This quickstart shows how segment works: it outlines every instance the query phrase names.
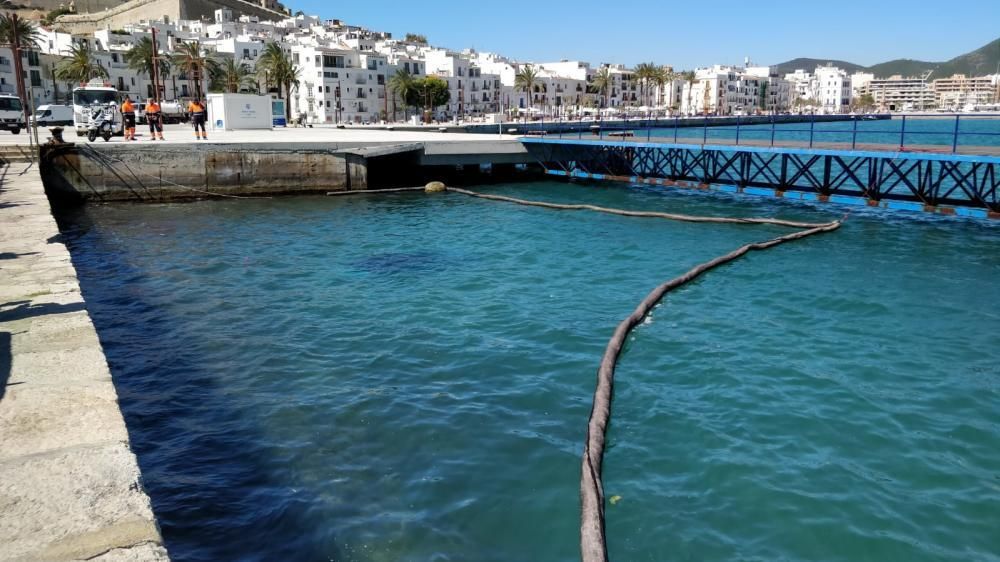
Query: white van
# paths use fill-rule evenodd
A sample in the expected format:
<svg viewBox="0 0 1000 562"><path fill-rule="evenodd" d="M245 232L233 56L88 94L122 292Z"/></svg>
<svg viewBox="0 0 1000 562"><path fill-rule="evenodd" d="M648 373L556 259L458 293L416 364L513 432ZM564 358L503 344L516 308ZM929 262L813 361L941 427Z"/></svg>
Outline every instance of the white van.
<svg viewBox="0 0 1000 562"><path fill-rule="evenodd" d="M11 94L0 94L0 130L8 130L14 134L19 134L22 129L26 128L24 120L23 107L19 98Z"/></svg>
<svg viewBox="0 0 1000 562"><path fill-rule="evenodd" d="M36 108L36 112L31 120L40 126L73 125L73 111L71 107L62 105L42 105Z"/></svg>

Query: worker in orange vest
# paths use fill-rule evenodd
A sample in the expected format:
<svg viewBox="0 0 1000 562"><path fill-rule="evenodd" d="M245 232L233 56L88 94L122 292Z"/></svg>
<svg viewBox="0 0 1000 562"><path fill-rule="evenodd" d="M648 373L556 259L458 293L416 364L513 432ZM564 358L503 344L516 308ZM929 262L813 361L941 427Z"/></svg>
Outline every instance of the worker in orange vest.
<svg viewBox="0 0 1000 562"><path fill-rule="evenodd" d="M157 140L157 135L159 140L163 141L163 131L161 107L153 98L149 98L145 109L147 121L149 126L151 136L150 140L153 141Z"/></svg>
<svg viewBox="0 0 1000 562"><path fill-rule="evenodd" d="M205 124L207 119L207 113L205 105L200 99L190 101L188 108L195 129L196 139L203 140L207 140L207 133L205 128Z"/></svg>
<svg viewBox="0 0 1000 562"><path fill-rule="evenodd" d="M132 141L136 140L135 135L136 119L135 106L128 95L127 94L121 106L121 111L123 115L124 127L124 136L125 140Z"/></svg>

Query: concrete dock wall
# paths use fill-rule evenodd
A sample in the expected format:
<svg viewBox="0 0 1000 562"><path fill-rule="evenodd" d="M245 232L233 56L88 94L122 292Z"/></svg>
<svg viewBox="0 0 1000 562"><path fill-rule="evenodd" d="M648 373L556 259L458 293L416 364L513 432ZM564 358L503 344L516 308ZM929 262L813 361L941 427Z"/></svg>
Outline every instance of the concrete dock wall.
<svg viewBox="0 0 1000 562"><path fill-rule="evenodd" d="M274 193L319 192L341 189L359 189L367 186L366 157L350 152L312 148L249 149L231 145L135 145L113 144L99 147L82 144L43 147L40 167L49 195L60 201L82 201L157 200L204 196L210 193L238 195L258 195Z"/></svg>
<svg viewBox="0 0 1000 562"><path fill-rule="evenodd" d="M149 201L233 195L239 196L308 193L418 184L427 177L459 170L474 171L479 165L510 166L535 162L521 143L510 139L415 142L290 143L286 142L262 143L75 143L42 146L40 169L48 193L55 201L76 203L91 201Z"/></svg>
<svg viewBox="0 0 1000 562"><path fill-rule="evenodd" d="M118 404L118 397L98 336L89 316L67 248L62 242L36 167L25 162L0 167L0 561L136 560L165 561L168 557L148 497L143 489L140 472Z"/></svg>

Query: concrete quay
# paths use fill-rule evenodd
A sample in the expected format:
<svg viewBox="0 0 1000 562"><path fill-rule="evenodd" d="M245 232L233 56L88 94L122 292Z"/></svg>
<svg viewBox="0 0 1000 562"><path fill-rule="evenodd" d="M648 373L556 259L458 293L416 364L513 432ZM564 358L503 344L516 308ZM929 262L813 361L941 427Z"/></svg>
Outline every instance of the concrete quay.
<svg viewBox="0 0 1000 562"><path fill-rule="evenodd" d="M148 497L143 489L136 457L132 453L112 378L96 332L86 308L68 250L61 240L36 167L28 163L9 163L0 169L0 561L162 561L169 560Z"/></svg>
<svg viewBox="0 0 1000 562"><path fill-rule="evenodd" d="M516 165L536 162L519 140L512 136L358 130L328 128L282 129L271 131L227 131L211 133L208 141L196 141L192 131L174 125L165 132L168 141L98 141L91 143L72 134L63 137L69 144L42 147L40 169L49 196L70 202L134 200L139 201L226 196L252 196L333 191L420 184L431 178L462 182L462 177L483 181L485 172L498 179L517 173Z"/></svg>

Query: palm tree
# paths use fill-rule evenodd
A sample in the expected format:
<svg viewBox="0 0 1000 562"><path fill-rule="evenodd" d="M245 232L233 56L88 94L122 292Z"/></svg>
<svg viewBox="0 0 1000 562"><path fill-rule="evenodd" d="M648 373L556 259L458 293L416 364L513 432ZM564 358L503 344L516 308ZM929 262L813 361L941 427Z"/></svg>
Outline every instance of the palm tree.
<svg viewBox="0 0 1000 562"><path fill-rule="evenodd" d="M258 72L263 75L266 88L276 87L279 98L282 98L282 83L276 79L277 73L275 72L283 63L287 56L282 49L281 45L276 42L270 42L265 47L256 65Z"/></svg>
<svg viewBox="0 0 1000 562"><path fill-rule="evenodd" d="M42 42L43 38L38 28L33 24L21 18L17 18L15 26L14 19L10 14L0 14L0 44L11 45L15 42L15 38L20 44L22 48L37 49Z"/></svg>
<svg viewBox="0 0 1000 562"><path fill-rule="evenodd" d="M690 113L692 108L691 104L692 100L691 99L692 94L693 86L696 81L696 76L694 71L685 71L680 74L680 76L683 80L687 82L688 86L687 107Z"/></svg>
<svg viewBox="0 0 1000 562"><path fill-rule="evenodd" d="M71 82L86 82L94 78L105 78L109 76L108 71L94 58L88 43L77 43L72 46L67 58L63 59L56 67L53 73L55 79Z"/></svg>
<svg viewBox="0 0 1000 562"><path fill-rule="evenodd" d="M406 100L411 97L415 89L415 82L413 76L405 70L399 70L389 80L387 85L393 96L393 117L395 120L396 110L396 105L395 101L397 96L402 100L404 107L404 120L408 119L407 110L408 105Z"/></svg>
<svg viewBox="0 0 1000 562"><path fill-rule="evenodd" d="M644 105L648 105L647 100L649 89L649 85L657 68L654 63L640 63L635 69L634 74L635 78L639 80L640 84L640 98Z"/></svg>
<svg viewBox="0 0 1000 562"><path fill-rule="evenodd" d="M129 68L140 74L144 74L152 79L154 71L154 56L156 59L156 67L160 78L164 78L170 74L170 61L165 57L159 55L152 41L149 37L144 37L124 54Z"/></svg>
<svg viewBox="0 0 1000 562"><path fill-rule="evenodd" d="M177 66L178 70L193 82L196 99L202 99L202 79L219 65L213 55L202 50L199 43L193 41L179 44L172 58L172 63Z"/></svg>
<svg viewBox="0 0 1000 562"><path fill-rule="evenodd" d="M292 63L290 59L286 59L286 63L281 66L279 74L284 85L286 97L290 101L293 89L297 91L300 83L299 76L301 72L299 67ZM286 118L290 118L290 106L286 106Z"/></svg>
<svg viewBox="0 0 1000 562"><path fill-rule="evenodd" d="M533 106L532 90L533 90L538 80L538 73L532 65L528 64L521 69L515 76L515 90L523 90L528 98L529 108Z"/></svg>
<svg viewBox="0 0 1000 562"><path fill-rule="evenodd" d="M662 66L657 68L653 78L653 80L657 87L657 90L660 94L661 101L664 101L664 106L666 96L664 90L664 86L668 84L672 84L676 77L676 75L670 66Z"/></svg>
<svg viewBox="0 0 1000 562"><path fill-rule="evenodd" d="M609 67L606 66L599 69L595 75L590 87L605 98L604 108L609 104L609 100L607 95L613 83L612 75L611 75Z"/></svg>
<svg viewBox="0 0 1000 562"><path fill-rule="evenodd" d="M279 98L286 99L285 107L286 113L286 119L290 120L291 112L290 103L291 91L298 88L300 70L282 49L280 44L273 42L267 44L257 63L258 72L263 74L267 87L276 86ZM282 89L286 97L282 98Z"/></svg>
<svg viewBox="0 0 1000 562"><path fill-rule="evenodd" d="M228 93L238 93L240 89L249 84L252 80L252 72L246 64L241 62L237 63L235 59L231 58L226 58L223 62L212 69L212 78L215 83Z"/></svg>

